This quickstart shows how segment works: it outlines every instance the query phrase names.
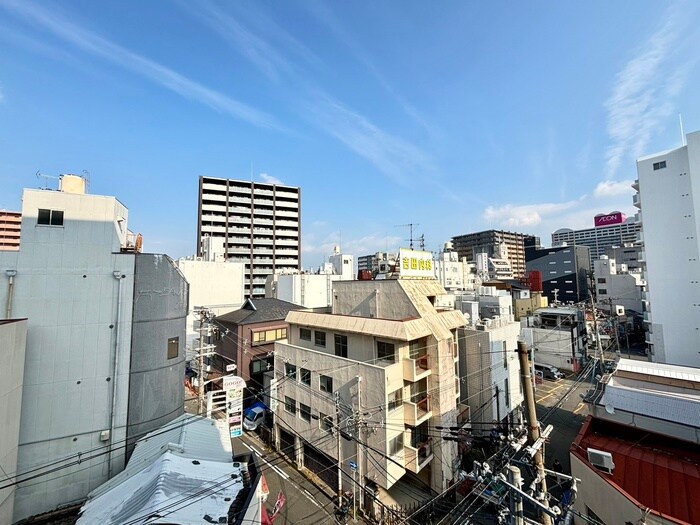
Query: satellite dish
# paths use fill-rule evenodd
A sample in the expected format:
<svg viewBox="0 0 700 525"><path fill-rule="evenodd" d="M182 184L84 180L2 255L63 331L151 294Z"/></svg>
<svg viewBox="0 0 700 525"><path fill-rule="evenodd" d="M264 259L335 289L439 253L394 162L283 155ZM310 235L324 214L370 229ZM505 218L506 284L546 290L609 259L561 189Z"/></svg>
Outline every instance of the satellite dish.
<svg viewBox="0 0 700 525"><path fill-rule="evenodd" d="M607 413L612 415L613 414L615 413L614 406L611 404L609 403L605 405L605 409Z"/></svg>

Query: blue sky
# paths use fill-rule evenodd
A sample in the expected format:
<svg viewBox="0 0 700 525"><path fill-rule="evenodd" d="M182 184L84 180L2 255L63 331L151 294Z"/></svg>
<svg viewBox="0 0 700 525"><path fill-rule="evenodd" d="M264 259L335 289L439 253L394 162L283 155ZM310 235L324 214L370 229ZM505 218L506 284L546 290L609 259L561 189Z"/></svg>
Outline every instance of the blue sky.
<svg viewBox="0 0 700 525"><path fill-rule="evenodd" d="M700 54L700 4L693 2L624 1L558 2L387 2L247 1L225 2L40 2L0 0L0 209L21 209L21 189L44 184L34 174L91 173L91 193L117 196L130 209L130 229L144 233L146 249L179 257L195 252L198 179L200 175L281 182L303 188L303 266L318 266L340 241L345 252L360 255L407 245L408 229L396 225L418 223L414 235L425 234L426 249L437 250L453 235L494 228L538 234L548 246L551 232L560 227L591 227L594 214L617 210L633 214L631 181L636 177L635 158L680 145L679 112L687 132L700 129Z"/></svg>

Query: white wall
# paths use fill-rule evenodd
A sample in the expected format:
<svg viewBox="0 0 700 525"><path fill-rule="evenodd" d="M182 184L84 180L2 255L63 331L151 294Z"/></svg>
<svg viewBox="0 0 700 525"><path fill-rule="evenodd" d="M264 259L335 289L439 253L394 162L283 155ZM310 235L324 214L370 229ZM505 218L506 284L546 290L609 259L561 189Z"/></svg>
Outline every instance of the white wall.
<svg viewBox="0 0 700 525"><path fill-rule="evenodd" d="M289 302L308 308L326 308L332 305L332 283L343 279L342 275L322 274L295 274L277 274L267 277L266 296L275 298Z"/></svg>
<svg viewBox="0 0 700 525"><path fill-rule="evenodd" d="M602 258L594 261L594 269L597 307L610 311L610 300L614 311L615 305L622 305L626 310L632 310L642 314L642 298L643 282L641 278L641 274L619 273L619 266L614 259ZM602 278L605 282L601 283Z"/></svg>
<svg viewBox="0 0 700 525"><path fill-rule="evenodd" d="M116 384L112 444L125 439L129 389L130 331L133 297L134 255L118 254L125 237L128 211L116 198L25 189L23 198L21 250L9 258L0 252L0 268L16 268L12 316L28 317L28 328L18 462L18 471L24 471L110 444L99 440L100 431L111 429L113 393ZM115 473L123 468L123 448L114 452L61 471L61 477L48 475L38 482L17 488L13 520L50 510L59 505L80 500L91 490L107 480L110 469ZM41 226L36 224L39 207L64 211L64 226ZM119 347L119 372L114 380L114 354ZM0 287L0 303L5 304L8 286L4 283ZM120 281L122 288L121 312L117 312ZM126 278L115 279L115 271Z"/></svg>
<svg viewBox="0 0 700 525"><path fill-rule="evenodd" d="M245 264L234 262L212 262L187 259L174 261L189 283L189 310L187 320L187 344L191 345L193 339L198 338L199 334L194 327L199 325L199 317L193 310L197 307L208 307L216 316L240 308L245 300Z"/></svg>
<svg viewBox="0 0 700 525"><path fill-rule="evenodd" d="M27 321L23 319L0 322L0 359L2 363L0 370L0 419L3 423L0 427L0 466L5 474L11 474L18 471L17 466L23 375L24 371L27 328ZM15 487L11 486L5 489L0 489L0 523L12 523L14 503Z"/></svg>

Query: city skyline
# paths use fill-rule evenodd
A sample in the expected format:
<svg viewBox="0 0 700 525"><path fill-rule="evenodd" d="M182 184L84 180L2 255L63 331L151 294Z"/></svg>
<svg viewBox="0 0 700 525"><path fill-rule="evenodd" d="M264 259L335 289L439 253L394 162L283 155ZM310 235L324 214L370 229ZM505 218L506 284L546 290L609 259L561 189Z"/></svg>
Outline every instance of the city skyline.
<svg viewBox="0 0 700 525"><path fill-rule="evenodd" d="M196 253L198 177L203 176L282 183L302 188L302 263L306 269L325 261L335 243L356 256L408 245L408 223L418 223L413 236L425 235L428 250L438 250L452 236L494 228L538 235L547 246L555 229L592 227L594 215L618 210L632 216L636 158L680 145L679 112L687 132L700 129L700 102L691 95L700 75L694 51L700 42L694 3L619 2L614 4L489 6L446 3L439 9L417 2L357 6L313 2L276 5L154 2L128 10L115 3L63 2L51 5L0 0L0 184L0 209L20 210L22 189L45 185L34 174L90 173L92 193L115 196L129 208L131 228L144 234L146 250L178 257Z"/></svg>

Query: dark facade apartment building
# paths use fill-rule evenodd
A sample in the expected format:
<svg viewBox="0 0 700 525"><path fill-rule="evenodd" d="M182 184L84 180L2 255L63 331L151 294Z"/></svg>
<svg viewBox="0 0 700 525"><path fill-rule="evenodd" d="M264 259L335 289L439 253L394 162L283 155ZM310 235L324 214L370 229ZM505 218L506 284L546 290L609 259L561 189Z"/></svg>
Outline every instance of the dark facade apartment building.
<svg viewBox="0 0 700 525"><path fill-rule="evenodd" d="M301 188L282 185L206 177L200 177L197 243L197 254L202 257L204 251L214 250L228 261L245 263L245 290L249 297L264 298L266 278L277 270L301 270Z"/></svg>
<svg viewBox="0 0 700 525"><path fill-rule="evenodd" d="M566 246L547 248L528 246L526 250L526 266L528 272L536 270L541 271L543 292L548 298L550 302L558 301L564 303L585 301L589 296L589 279L591 271L589 247L585 246Z"/></svg>

